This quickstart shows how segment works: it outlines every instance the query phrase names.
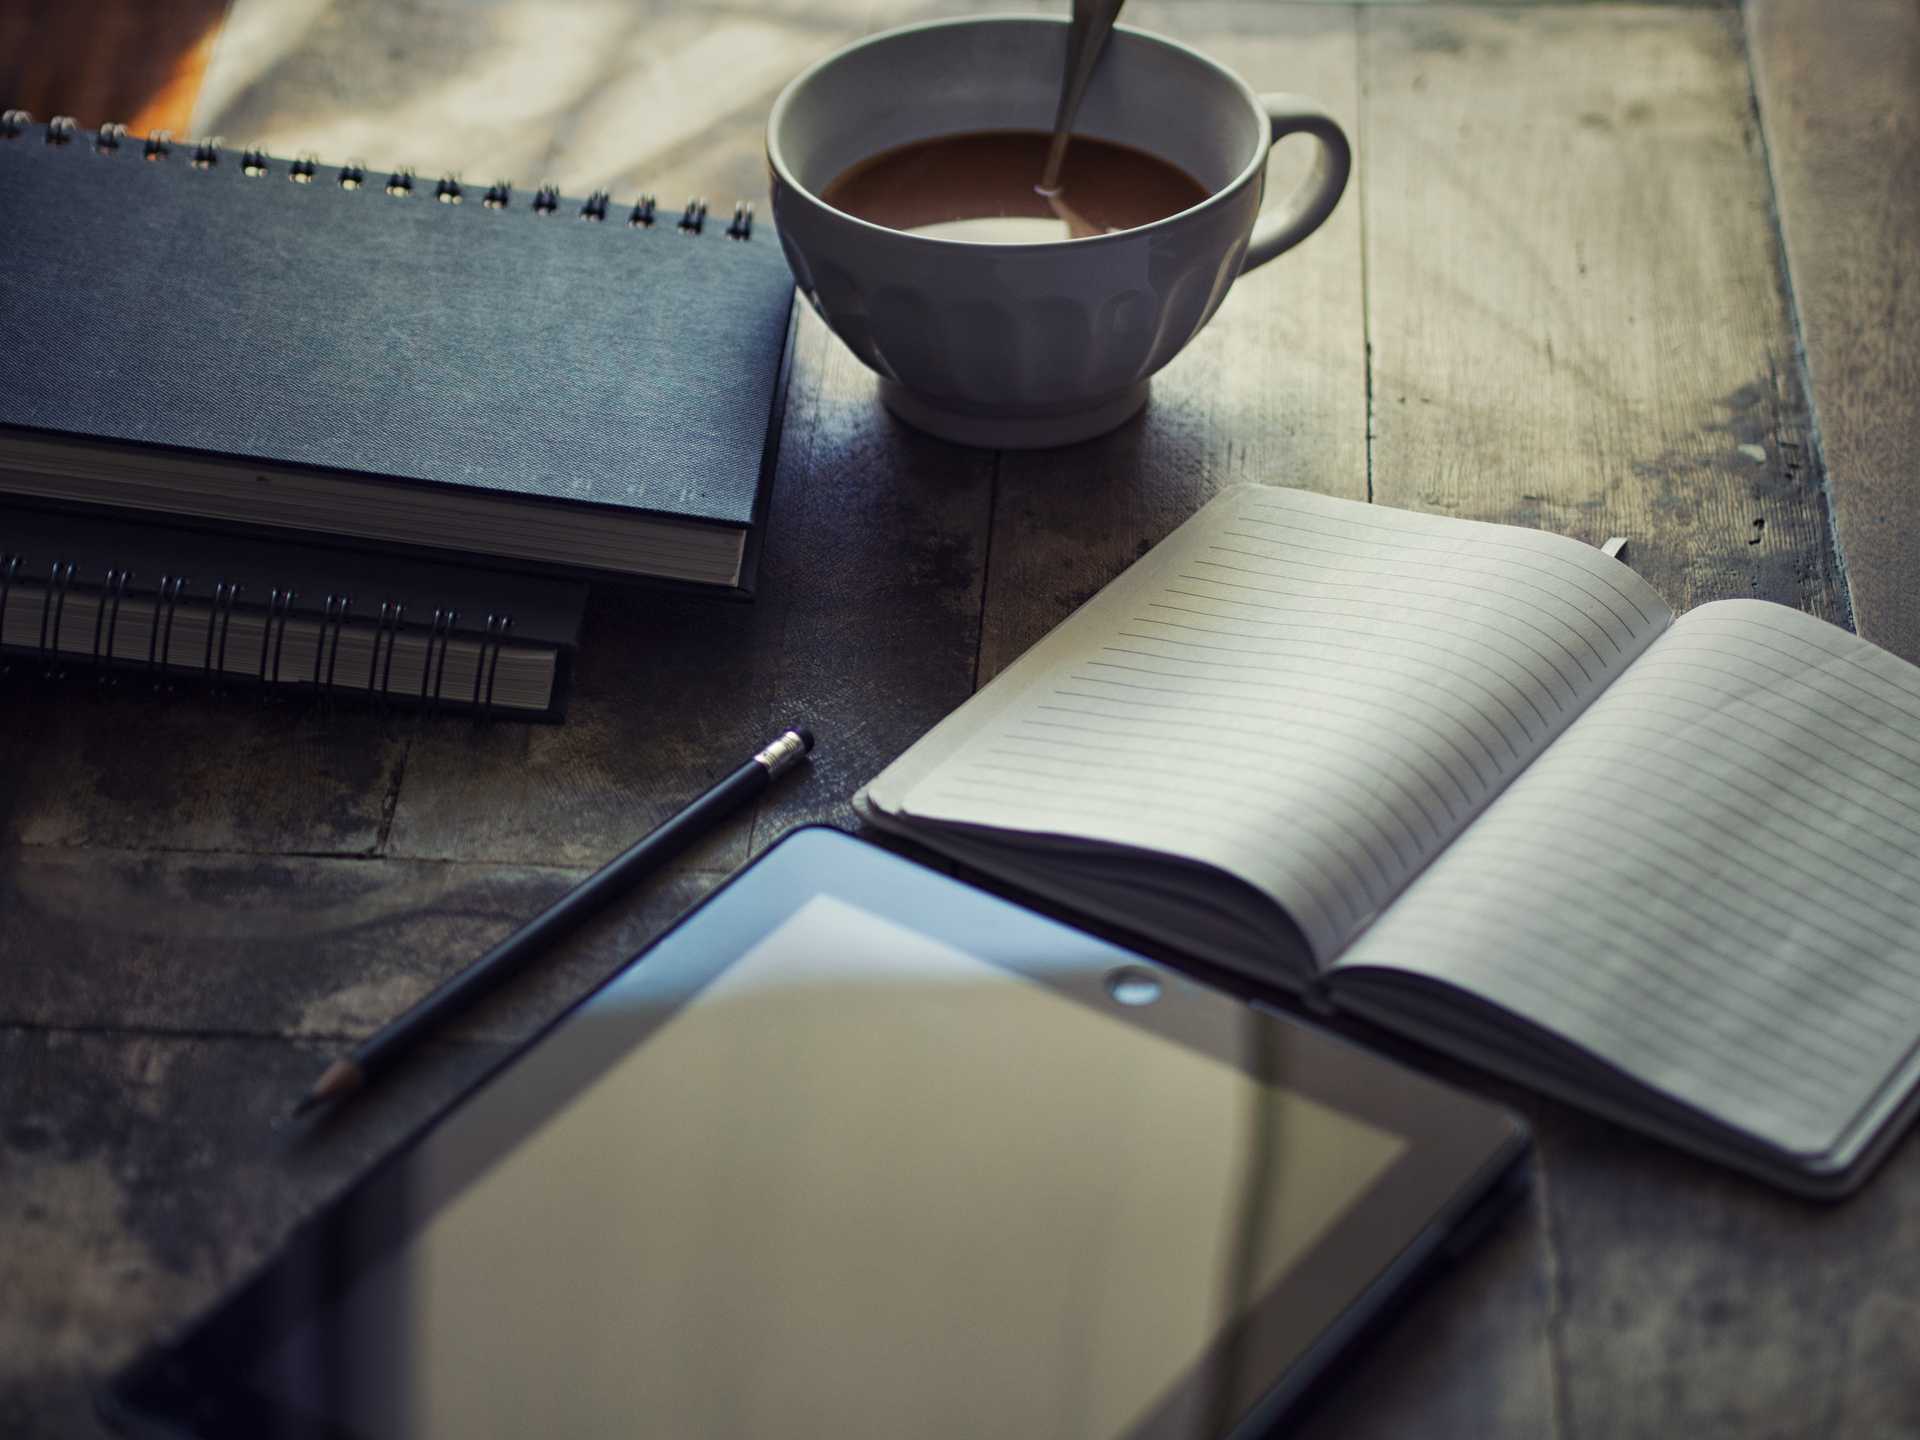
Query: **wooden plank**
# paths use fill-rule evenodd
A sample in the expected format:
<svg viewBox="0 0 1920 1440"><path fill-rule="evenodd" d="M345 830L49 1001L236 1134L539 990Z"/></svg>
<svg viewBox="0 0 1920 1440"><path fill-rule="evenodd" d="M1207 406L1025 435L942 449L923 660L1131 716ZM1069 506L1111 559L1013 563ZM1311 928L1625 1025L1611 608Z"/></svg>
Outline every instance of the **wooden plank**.
<svg viewBox="0 0 1920 1440"><path fill-rule="evenodd" d="M1363 12L1367 259L1373 363L1373 496L1380 502L1554 529L1597 543L1616 533L1631 538L1630 562L1678 608L1739 594L1778 600L1844 623L1847 608L1832 568L1821 488L1812 457L1737 15L1715 11L1610 6L1504 11L1443 7Z"/></svg>
<svg viewBox="0 0 1920 1440"><path fill-rule="evenodd" d="M88 1386L205 1307L282 1242L289 1231L501 1054L497 1045L436 1045L353 1107L352 1122L296 1132L281 1125L285 1097L303 1087L326 1058L326 1047L267 1040L73 1033L0 1027L0 1236L0 1434L64 1440L108 1433L92 1414Z"/></svg>
<svg viewBox="0 0 1920 1440"><path fill-rule="evenodd" d="M377 168L407 164L424 175L455 174L483 184L503 176L526 188L551 181L573 196L603 185L622 198L646 188L675 208L690 194L706 195L721 214L739 197L765 203L764 123L773 97L792 75L861 32L859 17L815 7L740 7L724 12L691 5L637 7L542 0L503 0L472 16L423 6L238 0L202 92L195 128L287 155L311 150L332 161L358 157Z"/></svg>
<svg viewBox="0 0 1920 1440"><path fill-rule="evenodd" d="M51 0L26 0L0 8L0 106L25 108L42 121L56 114L71 115L86 129L110 122L127 123L135 134L186 130L227 8L227 0L179 0L163 5L127 0L78 6Z"/></svg>
<svg viewBox="0 0 1920 1440"><path fill-rule="evenodd" d="M548 905L580 877L580 870L413 862L307 859L30 847L0 852L0 975L0 1024L292 1037L339 1046L368 1034ZM715 881L711 876L668 876L644 883L444 1033L448 1040L516 1041L585 993L700 899Z"/></svg>
<svg viewBox="0 0 1920 1440"><path fill-rule="evenodd" d="M1142 415L1102 439L1055 451L1007 452L1000 460L978 680L984 683L1189 515L1219 488L1248 480L1293 485L1356 497L1365 495L1365 370L1357 191L1352 185L1326 226L1297 249L1238 281L1202 334L1153 381L1152 397ZM1194 45L1234 66L1256 90L1302 92L1327 104L1353 135L1358 117L1354 21L1347 10L1226 5L1205 0L1192 4L1145 3L1127 10L1128 21ZM1269 203L1286 196L1308 165L1307 141L1293 141L1279 148L1269 173Z"/></svg>
<svg viewBox="0 0 1920 1440"><path fill-rule="evenodd" d="M1567 1433L1580 1436L1685 1435L1700 1440L1756 1436L1912 1435L1920 1418L1920 1333L1911 1324L1920 1281L1920 1147L1909 1137L1861 1192L1839 1205L1802 1201L1598 1121L1560 1111L1543 1135L1555 1178L1548 1197L1564 1258L1555 1328L1565 1365Z"/></svg>
<svg viewBox="0 0 1920 1440"><path fill-rule="evenodd" d="M1845 7L1843 20L1816 0L1753 0L1747 11L1753 68L1811 383L1819 444L1858 632L1910 660L1920 661L1920 598L1912 582L1920 554L1920 387L1920 283L1915 280L1920 230L1920 11L1901 0L1862 0Z"/></svg>
<svg viewBox="0 0 1920 1440"><path fill-rule="evenodd" d="M260 704L243 696L222 699L189 692L155 698L130 678L106 698L78 671L59 684L9 689L6 699L9 763L0 769L0 843L359 854L375 849L413 721L368 710L326 710L301 703Z"/></svg>

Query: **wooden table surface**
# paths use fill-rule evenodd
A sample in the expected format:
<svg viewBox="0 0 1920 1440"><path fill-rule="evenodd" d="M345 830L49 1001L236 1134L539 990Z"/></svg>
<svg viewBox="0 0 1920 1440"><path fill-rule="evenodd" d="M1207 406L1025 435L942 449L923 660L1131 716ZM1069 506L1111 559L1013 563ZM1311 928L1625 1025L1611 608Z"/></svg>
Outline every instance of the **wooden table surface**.
<svg viewBox="0 0 1920 1440"><path fill-rule="evenodd" d="M1209 329L1157 380L1145 415L1100 441L1048 454L971 452L913 434L878 408L872 377L803 314L758 601L748 608L644 593L595 597L569 722L541 728L15 687L0 706L0 1434L92 1435L86 1383L211 1300L421 1116L783 830L814 819L852 827L851 791L1225 484L1254 480L1562 531L1594 542L1629 535L1632 561L1676 608L1743 594L1795 604L1920 660L1920 593L1913 585L1920 400L1920 10L1909 0L1443 6L1134 0L1127 18L1217 53L1260 89L1301 91L1325 101L1356 137L1356 180L1322 233L1238 285ZM1305 1428L1310 1436L1920 1436L1920 1143L1907 1142L1858 1196L1834 1207L1803 1203L1552 1103L1434 1064L1526 1113L1539 1135L1538 1186L1528 1205L1371 1346ZM183 7L11 5L0 18L0 100L95 123L117 118L433 172L765 202L758 134L777 86L809 60L884 24L968 8L906 0L656 0L652 5L219 0ZM275 1123L318 1066L690 796L790 716L822 737L812 770L438 1043L339 1123L298 1142Z"/></svg>

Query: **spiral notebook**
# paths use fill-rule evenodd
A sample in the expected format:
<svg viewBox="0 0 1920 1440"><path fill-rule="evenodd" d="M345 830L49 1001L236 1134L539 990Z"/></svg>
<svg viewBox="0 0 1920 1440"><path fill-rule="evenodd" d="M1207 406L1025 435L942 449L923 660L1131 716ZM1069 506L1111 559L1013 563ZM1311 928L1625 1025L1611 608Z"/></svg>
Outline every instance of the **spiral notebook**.
<svg viewBox="0 0 1920 1440"><path fill-rule="evenodd" d="M698 199L675 211L650 197L565 199L552 189L476 184L127 135L122 126L84 132L65 119L38 126L16 110L0 116L0 213L6 216L7 260L0 268L0 493L261 533L291 534L589 576L658 580L749 592L778 434L792 319L792 282L777 243L744 204L714 217Z"/></svg>
<svg viewBox="0 0 1920 1440"><path fill-rule="evenodd" d="M272 539L234 537L162 524L0 504L0 669L105 689L169 689L184 682L264 696L303 692L321 700L374 701L524 720L561 720L588 587L579 581L453 566Z"/></svg>

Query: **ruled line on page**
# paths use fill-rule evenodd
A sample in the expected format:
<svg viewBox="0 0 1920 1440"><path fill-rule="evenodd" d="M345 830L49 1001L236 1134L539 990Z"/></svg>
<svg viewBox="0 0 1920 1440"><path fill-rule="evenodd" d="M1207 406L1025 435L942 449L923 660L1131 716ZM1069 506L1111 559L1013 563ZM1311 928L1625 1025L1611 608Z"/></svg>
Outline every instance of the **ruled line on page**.
<svg viewBox="0 0 1920 1440"><path fill-rule="evenodd" d="M1717 1065L1731 1058L1752 1077L1761 1078L1778 1063L1793 1071L1802 1098L1812 1107L1847 1097L1850 1052L1840 1045L1822 1045L1810 1040L1806 1029L1768 1011L1751 1017L1751 1032L1763 1038L1769 1050L1765 1061L1759 1058L1744 1031L1737 1040L1696 1024L1689 1012L1705 998L1717 1003L1719 997L1698 983L1689 983L1689 969L1676 964L1629 971L1628 951L1615 943L1587 965L1563 973L1539 967L1516 972L1526 979L1550 986L1558 999L1567 991L1579 993L1582 1004L1616 1011L1616 1027L1628 1037L1652 1027L1662 1031L1689 1049L1714 1054ZM1557 930L1570 919L1578 933L1616 938L1623 934L1647 944L1647 928L1623 924L1621 913L1597 904L1591 897L1576 893L1555 898L1567 904L1566 916L1555 916L1555 927L1544 928L1538 915L1515 921L1512 932L1540 945L1565 943ZM1464 912L1502 898L1495 888L1462 883L1449 892L1444 903ZM1467 950L1457 963L1470 969L1479 963L1475 951ZM1463 938L1456 933L1438 937L1439 943L1456 943ZM1676 952L1659 952L1668 960L1679 958ZM1646 953L1635 945L1632 955Z"/></svg>
<svg viewBox="0 0 1920 1440"><path fill-rule="evenodd" d="M1148 723L1179 732L1181 721L1084 714L1077 720L1059 719L1060 714L1078 713L1043 704L1007 730L1009 738L1049 739L1033 732L1069 731L1075 739L1054 741L1080 751L1107 751L1140 762L1142 767L1158 768L1168 754L1198 754L1212 761L1205 773L1218 774L1216 741L1177 733L1141 734L1137 726ZM1403 810L1396 809L1377 818L1394 823L1413 839L1416 850L1444 837L1446 816L1429 811L1423 798L1391 770L1406 763L1389 756L1377 764L1359 765L1351 756L1328 758L1320 754L1306 755L1307 745L1297 743L1302 755L1298 761L1274 744L1266 750L1279 761L1272 769L1275 774L1311 765L1317 775L1331 770L1352 779L1391 787L1399 798L1419 811L1427 834L1422 838ZM1117 746L1087 739L1088 735L1125 742ZM1274 787L1275 796L1294 794L1290 788ZM1113 725L1087 724L1089 720L1112 721ZM1261 734L1250 728L1243 733Z"/></svg>
<svg viewBox="0 0 1920 1440"><path fill-rule="evenodd" d="M1014 732L1005 744L987 746L987 755L1046 761L1052 764L1112 774L1112 754L1126 754L1143 763L1133 774L1151 774L1153 781L1134 781L1155 790L1167 790L1159 778L1168 777L1187 787L1232 796L1285 794L1291 801L1293 791L1281 792L1261 776L1248 776L1235 783L1220 780L1211 767L1181 764L1179 747L1138 748L1105 746L1076 739ZM1412 829L1400 824L1398 834L1378 816L1339 811L1323 803L1310 807L1306 813L1323 816L1371 854L1374 843L1384 844L1401 867L1411 862L1421 843ZM1299 773L1309 762L1275 757L1272 770ZM1372 833L1370 840L1352 828L1356 823ZM1375 862L1375 868L1385 871L1388 867Z"/></svg>
<svg viewBox="0 0 1920 1440"><path fill-rule="evenodd" d="M1226 713L1256 713L1281 718L1306 709L1335 716L1365 713L1393 728L1388 738L1407 740L1445 769L1461 792L1463 800L1471 801L1473 786L1488 786L1501 761L1491 747L1478 743L1487 763L1475 759L1461 741L1475 739L1462 724L1440 725L1410 706L1365 700L1323 689L1306 692L1317 705L1301 699L1300 676L1259 680L1195 675L1095 658L1086 661L1083 669L1072 677L1075 683L1104 685L1133 691L1232 701L1234 706ZM1194 684L1154 685L1143 679L1127 679L1108 672L1173 681L1190 681ZM1473 783L1471 787L1442 751L1449 752ZM1279 692L1268 696L1248 694L1248 690ZM1238 692L1200 685L1243 687ZM1422 731L1427 738L1415 738L1411 731Z"/></svg>
<svg viewBox="0 0 1920 1440"><path fill-rule="evenodd" d="M1265 892L1299 921L1316 956L1331 957L1671 619L1639 578L1579 543L1409 512L1371 511L1363 534L1329 519L1361 508L1315 496L1270 490L1318 534L1292 550L1275 513L1244 495L1223 497L1040 644L1002 678L1020 688L952 750L918 770L898 809L913 818L1063 836L1212 863ZM1081 728L1131 732L1147 755L1102 755L1121 771L1117 781L1095 767L1036 762ZM1151 750L1179 742L1180 785L1156 780ZM1218 815L1249 808L1272 830L1221 828ZM990 767L1008 763L1010 749L1029 757L1018 787ZM1318 845L1339 853L1337 863L1312 865L1303 852Z"/></svg>
<svg viewBox="0 0 1920 1440"><path fill-rule="evenodd" d="M1579 677L1568 674L1551 655L1505 627L1450 606L1445 610L1452 632L1489 630L1523 649L1546 665L1571 699L1577 698L1594 679L1593 672L1577 660L1573 663ZM1312 587L1296 588L1280 585L1256 585L1243 581L1232 581L1183 571L1175 578L1194 585L1204 585L1273 597L1283 597L1290 602L1318 602L1330 610L1335 604L1370 605L1390 621L1398 607L1388 602L1358 602L1328 595ZM1166 593L1228 604L1239 604L1258 609L1271 602L1251 601L1168 585ZM1282 611L1313 611L1313 605L1288 604L1272 607ZM1540 633L1537 627L1511 616L1501 617L1518 626ZM1366 614L1365 610L1335 610L1331 613ZM1550 645L1560 643L1543 635Z"/></svg>
<svg viewBox="0 0 1920 1440"><path fill-rule="evenodd" d="M1636 932L1641 920L1657 912L1667 917L1660 933L1670 938L1660 947L1670 960L1679 957L1670 940L1683 933L1689 946L1721 953L1732 960L1775 933L1774 926L1790 926L1797 915L1774 904L1765 886L1753 883L1734 886L1739 897L1714 895L1715 872L1694 861L1686 849L1667 845L1646 848L1619 865L1620 851L1608 842L1562 835L1554 841L1553 858L1569 860L1583 872L1582 881L1607 873L1636 881L1643 877L1634 867L1653 860L1676 881L1689 877L1707 889L1644 889L1633 907L1611 906L1618 928ZM1838 1008L1858 1004L1876 1029L1884 1016L1871 1005L1920 1006L1920 995L1899 979L1847 960L1848 941L1827 933L1806 936L1798 942L1822 963L1803 971L1722 973L1715 982L1729 993L1764 1005L1783 996L1798 999L1838 978L1846 982L1831 1003ZM1515 862L1528 859L1537 827L1518 811L1476 840ZM1555 889L1555 903L1577 906L1591 903L1590 889ZM1882 1000L1864 1001L1852 987L1863 983L1880 991ZM1853 944L1899 943L1869 934L1855 937ZM1631 838L1644 845L1644 835Z"/></svg>
<svg viewBox="0 0 1920 1440"><path fill-rule="evenodd" d="M1520 620L1507 605L1464 598L1457 592L1464 590L1493 595L1511 603L1516 597L1508 589L1455 582L1424 580L1419 585L1403 586L1381 583L1379 576L1396 573L1390 569L1368 573L1368 583L1328 580L1322 576L1297 581L1321 591L1363 590L1366 594L1427 599L1445 597L1451 606L1464 610L1489 612L1504 621L1517 621L1552 646L1591 679L1592 672L1566 636L1585 648L1597 664L1606 664L1606 657L1583 630L1558 616L1538 611L1545 623L1530 619ZM1209 558L1196 558L1190 563L1208 569L1286 581L1297 579L1286 572L1291 568L1334 569L1336 573L1355 573L1331 567L1303 567L1275 558L1257 556L1254 552L1216 546L1209 546L1209 555L1231 554L1269 560L1266 565L1250 566ZM1238 581L1188 575L1182 578L1211 580L1222 585L1238 585ZM1366 602L1394 604L1396 600Z"/></svg>
<svg viewBox="0 0 1920 1440"><path fill-rule="evenodd" d="M1836 1146L1920 1043L1920 691L1920 670L1829 625L1764 602L1720 602L1682 619L1515 782L1342 960L1433 974L1528 1015L1686 1102L1802 1154ZM1803 1071L1811 1056L1843 1079L1838 1093L1811 1093ZM1655 1044L1637 997L1658 993L1670 1044ZM1518 946L1502 938L1517 926L1546 943ZM1766 1088L1747 1083L1756 1064L1766 1072Z"/></svg>
<svg viewBox="0 0 1920 1440"><path fill-rule="evenodd" d="M1561 767L1587 762L1595 780L1619 792L1657 804L1673 797L1675 787L1699 798L1686 804L1713 805L1738 794L1741 817L1755 846L1780 861L1809 864L1828 882L1846 891L1857 905L1892 918L1894 913L1883 907L1884 890L1904 884L1907 878L1898 867L1856 843L1857 827L1850 833L1829 833L1832 847L1850 857L1844 867L1804 848L1804 831L1794 832L1795 810L1781 803L1777 794L1756 790L1730 778L1725 770L1712 777L1728 791L1718 791L1702 783L1699 773L1676 764L1669 753L1649 750L1628 738L1608 744L1589 734L1576 743L1568 736L1557 759ZM1920 870L1920 850L1891 846L1908 864L1910 870ZM1848 825L1848 818L1828 808L1808 807ZM1631 757L1632 771L1620 763L1623 749ZM1794 799L1805 807L1805 795Z"/></svg>
<svg viewBox="0 0 1920 1440"><path fill-rule="evenodd" d="M1342 530L1392 533L1396 549L1441 550L1452 557L1463 543L1479 548L1527 555L1528 561L1506 558L1505 565L1552 576L1559 582L1579 586L1592 579L1634 610L1639 622L1665 624L1670 618L1646 584L1633 577L1642 599L1616 577L1633 572L1591 565L1588 558L1599 554L1584 547L1570 552L1575 542L1544 532L1531 532L1508 526L1467 522L1465 539L1457 528L1436 533L1433 526L1407 523L1409 517L1453 526L1459 524L1450 517L1432 517L1381 507L1330 514L1321 506L1300 503L1309 498L1296 494L1246 502L1241 522L1258 515L1277 514L1285 518L1277 523L1290 534L1311 534L1344 538Z"/></svg>
<svg viewBox="0 0 1920 1440"><path fill-rule="evenodd" d="M1338 642L1327 640L1286 641L1280 636L1260 636L1214 627L1206 627L1154 617L1136 617L1130 624L1240 640L1277 642L1289 648L1263 649L1256 644L1233 646L1152 634L1150 630L1121 629L1118 638L1149 640L1220 654L1291 657L1304 653L1311 656L1334 652L1327 657L1344 663L1347 657ZM1483 711L1482 715L1498 730L1516 758L1521 744L1535 737L1532 727L1495 688L1470 675L1461 674L1418 654L1399 654L1399 661L1435 671L1440 679L1420 679L1422 684L1444 689L1443 681L1454 680L1471 688L1502 711L1511 727ZM1544 726L1545 718L1534 708L1535 718ZM1520 691L1513 692L1524 703L1532 705Z"/></svg>
<svg viewBox="0 0 1920 1440"><path fill-rule="evenodd" d="M1795 1148L1813 1149L1851 1106L1851 1097L1820 1074L1803 1070L1795 1060L1696 1032L1685 1015L1669 1005L1620 1002L1617 994L1627 987L1609 980L1602 966L1570 975L1514 967L1491 977L1475 969L1489 941L1540 952L1566 943L1559 927L1536 918L1513 916L1500 929L1483 928L1484 907L1465 903L1465 891L1453 897L1436 896L1426 913L1443 920L1451 913L1460 917L1452 929L1436 929L1427 942L1436 968L1461 976L1462 987L1584 1049L1689 1105ZM1602 1005L1610 1007L1613 1024L1605 1042L1595 1046L1566 1014L1583 1015ZM1782 1136L1779 1111L1786 1110L1792 1129Z"/></svg>
<svg viewBox="0 0 1920 1440"><path fill-rule="evenodd" d="M1306 657L1310 665L1295 673L1320 687L1316 693L1343 694L1346 689L1408 698L1431 697L1429 703L1450 708L1459 704L1472 713L1465 721L1467 731L1490 764L1499 765L1502 749L1509 760L1519 759L1519 742L1475 700L1464 698L1446 686L1424 677L1410 677L1411 696L1407 687L1390 687L1379 681L1353 678L1347 666L1327 666L1324 657ZM1116 655L1155 660L1214 671L1225 670L1271 676L1270 666L1246 661L1167 653L1167 649L1206 649L1243 654L1257 653L1224 651L1224 647L1198 647L1189 642L1124 630L1120 637L1167 648L1151 649L1111 644L1102 647L1102 656ZM1105 659L1088 663L1165 674L1157 667L1142 667ZM1242 682L1266 687L1281 683L1269 678ZM1237 674L1217 677L1228 684L1242 680ZM1499 739L1498 748L1485 739L1487 731ZM1290 675L1285 683L1291 686L1301 682ZM1407 707L1395 707L1398 713L1409 714ZM1475 720L1486 730L1475 729ZM1273 656L1286 652L1263 652Z"/></svg>
<svg viewBox="0 0 1920 1440"><path fill-rule="evenodd" d="M1632 619L1598 591L1587 587L1577 566L1560 573L1507 558L1498 563L1512 590L1524 589L1552 603L1565 604L1598 621L1598 617L1566 600L1563 592L1569 588L1596 601L1609 618L1600 622L1602 633L1615 642L1633 637L1637 623L1644 626L1651 618L1629 599L1626 604L1635 613ZM1288 553L1326 555L1352 560L1371 560L1375 558L1366 541L1359 552L1309 544L1297 538L1302 534L1331 535L1305 526L1286 526L1284 536L1258 535L1248 531L1225 530L1222 539L1239 539L1284 548ZM1410 557L1413 546L1396 545L1396 566L1438 570L1450 575L1476 572L1477 558L1456 548L1447 549L1444 559L1418 560ZM1539 574L1551 577L1551 585L1514 580L1514 572ZM1272 522L1244 521L1272 529L1283 528ZM1616 598L1625 598L1617 588L1613 589Z"/></svg>
<svg viewBox="0 0 1920 1440"><path fill-rule="evenodd" d="M1361 717L1355 711L1297 702L1282 709L1257 710L1247 706L1226 706L1178 703L1172 699L1154 700L1137 695L1119 696L1060 687L1049 692L1051 699L1090 702L1152 710L1174 711L1190 717L1220 717L1265 722L1259 731L1236 729L1221 733L1254 734L1268 738L1285 722L1304 715L1328 718L1351 725ZM1425 742L1415 741L1410 747L1419 751L1422 760L1414 761L1403 755L1393 757L1405 765L1447 809L1451 817L1459 815L1453 796L1457 796L1460 807L1471 807L1476 797L1468 782L1473 774L1464 777L1451 768ZM1194 701L1236 698L1149 687L1124 681L1100 680L1075 675L1074 684L1099 684L1164 695L1183 695ZM1368 717L1385 722L1391 718L1377 713ZM1263 749L1251 753L1249 758L1258 759ZM1390 730L1387 739L1402 738ZM1443 787L1436 777L1446 780Z"/></svg>

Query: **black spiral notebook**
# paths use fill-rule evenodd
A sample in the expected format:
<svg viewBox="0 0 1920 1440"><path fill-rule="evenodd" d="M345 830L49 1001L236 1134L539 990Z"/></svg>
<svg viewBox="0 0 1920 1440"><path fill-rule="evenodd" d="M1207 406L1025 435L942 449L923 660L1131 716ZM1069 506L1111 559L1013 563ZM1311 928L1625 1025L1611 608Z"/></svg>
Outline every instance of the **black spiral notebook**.
<svg viewBox="0 0 1920 1440"><path fill-rule="evenodd" d="M232 693L396 704L516 720L562 719L588 587L578 580L442 564L393 555L251 536L243 538L160 523L0 503L0 669L72 686L146 692L192 683Z"/></svg>
<svg viewBox="0 0 1920 1440"><path fill-rule="evenodd" d="M745 205L710 217L699 200L674 209L648 197L565 199L550 189L468 183L129 135L7 113L0 121L0 205L8 238L0 272L0 493L261 534L295 535L575 575L670 581L741 593L750 591L777 439L791 338L792 282L776 241Z"/></svg>

